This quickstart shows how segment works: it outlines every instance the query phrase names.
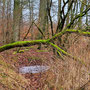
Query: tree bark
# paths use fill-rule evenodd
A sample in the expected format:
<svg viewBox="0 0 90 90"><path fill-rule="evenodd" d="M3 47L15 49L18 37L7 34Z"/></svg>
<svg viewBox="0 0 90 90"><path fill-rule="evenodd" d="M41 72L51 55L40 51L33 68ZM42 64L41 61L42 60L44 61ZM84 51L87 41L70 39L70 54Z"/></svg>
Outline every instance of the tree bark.
<svg viewBox="0 0 90 90"><path fill-rule="evenodd" d="M39 15L40 27L42 31L43 29L43 33L45 33L47 21L47 0L40 0ZM41 36L41 38L42 38L42 37Z"/></svg>
<svg viewBox="0 0 90 90"><path fill-rule="evenodd" d="M12 36L13 40L12 41L14 42L20 40L20 23L21 11L20 4L20 0L14 0L14 4L13 17L13 38Z"/></svg>

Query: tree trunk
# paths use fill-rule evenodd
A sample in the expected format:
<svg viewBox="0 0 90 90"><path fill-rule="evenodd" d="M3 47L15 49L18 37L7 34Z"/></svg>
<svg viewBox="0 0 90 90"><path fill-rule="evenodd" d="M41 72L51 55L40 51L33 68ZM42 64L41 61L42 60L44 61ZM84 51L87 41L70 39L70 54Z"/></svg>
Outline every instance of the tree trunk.
<svg viewBox="0 0 90 90"><path fill-rule="evenodd" d="M6 25L5 21L6 23L5 18L5 0L3 0L2 5L3 3L2 10L2 33L3 41L4 45L6 42L5 37L6 39L5 30L5 25L6 27L5 23Z"/></svg>
<svg viewBox="0 0 90 90"><path fill-rule="evenodd" d="M29 9L30 21L29 23L32 24L34 18L33 13L33 2L35 1L31 0L28 0L29 4ZM32 25L31 29L31 33L30 31L31 35L30 39L33 40L34 35L33 30L33 25Z"/></svg>
<svg viewBox="0 0 90 90"><path fill-rule="evenodd" d="M40 26L41 30L45 33L47 20L47 0L40 0L40 4L39 13L39 18ZM42 36L41 38L43 38ZM45 34L44 33L44 35L45 35Z"/></svg>
<svg viewBox="0 0 90 90"><path fill-rule="evenodd" d="M20 23L21 11L22 13L20 5L20 0L14 0L14 4L13 17L13 42L20 40Z"/></svg>
<svg viewBox="0 0 90 90"><path fill-rule="evenodd" d="M58 0L58 20L60 20L60 16L61 6L61 0Z"/></svg>
<svg viewBox="0 0 90 90"><path fill-rule="evenodd" d="M11 41L10 37L11 39L11 0L7 0L7 19L6 32L5 31L6 35L6 43L10 43Z"/></svg>
<svg viewBox="0 0 90 90"><path fill-rule="evenodd" d="M82 17L80 17L78 23L79 21L78 28L81 29L82 29ZM81 3L80 12L82 13L84 9L84 5L85 4ZM84 1L85 1L86 0L84 0ZM83 2L83 1L82 0L82 2Z"/></svg>

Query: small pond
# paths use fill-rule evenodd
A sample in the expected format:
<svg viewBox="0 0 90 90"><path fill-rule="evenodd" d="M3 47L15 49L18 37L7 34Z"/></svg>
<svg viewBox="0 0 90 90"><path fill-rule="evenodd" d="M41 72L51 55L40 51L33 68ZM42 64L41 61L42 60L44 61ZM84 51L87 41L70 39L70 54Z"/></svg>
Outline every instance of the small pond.
<svg viewBox="0 0 90 90"><path fill-rule="evenodd" d="M26 66L22 67L19 69L19 73L25 74L28 73L39 73L47 71L50 67L48 66L39 65L36 65L32 66Z"/></svg>

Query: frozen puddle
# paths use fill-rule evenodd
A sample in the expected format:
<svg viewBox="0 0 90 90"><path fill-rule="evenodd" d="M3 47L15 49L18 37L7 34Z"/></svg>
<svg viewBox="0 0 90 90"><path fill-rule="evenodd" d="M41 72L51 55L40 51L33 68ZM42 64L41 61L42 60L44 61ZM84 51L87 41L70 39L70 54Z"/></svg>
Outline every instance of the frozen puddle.
<svg viewBox="0 0 90 90"><path fill-rule="evenodd" d="M39 73L47 71L50 67L48 66L44 66L36 65L34 66L26 66L19 69L19 73L25 74L28 73Z"/></svg>

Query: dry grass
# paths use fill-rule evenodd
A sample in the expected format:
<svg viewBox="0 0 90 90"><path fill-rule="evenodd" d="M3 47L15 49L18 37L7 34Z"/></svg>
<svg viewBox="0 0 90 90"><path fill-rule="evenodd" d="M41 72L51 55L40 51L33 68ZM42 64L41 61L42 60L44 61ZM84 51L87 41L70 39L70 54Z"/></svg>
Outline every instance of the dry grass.
<svg viewBox="0 0 90 90"><path fill-rule="evenodd" d="M47 79L46 81L49 83L45 85L45 88L47 88L42 90L90 90L90 38L79 36L77 40L75 41L77 42L72 41L72 43L70 40L71 44L69 49L68 47L68 52L77 57L81 59L84 63L81 62L77 60L77 61L72 59L68 57L64 57L64 61L61 60L57 58L56 57L52 59L49 62L49 66L50 64L52 74Z"/></svg>
<svg viewBox="0 0 90 90"><path fill-rule="evenodd" d="M28 81L22 76L20 74L16 73L14 68L9 64L6 63L0 55L0 90L25 90L26 86L28 85Z"/></svg>
<svg viewBox="0 0 90 90"><path fill-rule="evenodd" d="M0 58L0 86L6 90L6 88L18 90L22 90L23 86L24 86L24 90L27 89L26 90L30 89L31 90L90 90L90 37L76 36L78 35L72 34L68 37L69 43L69 44L66 44L66 45L68 49L67 51L73 55L81 59L84 63L81 63L81 62L77 60L77 61L72 59L68 57L64 57L64 60L58 58L51 53L46 51L47 52L43 52L43 49L40 53L40 51L34 51L33 49L29 51L30 50L23 52L25 53L18 54L11 56L10 55L11 52L8 52L8 63L10 62L10 65L6 63L7 62L3 62L3 65L2 62L3 58ZM36 66L36 64L44 64L43 65L45 64L50 66L50 70L44 73L37 74L35 75L30 75L32 74L27 75L27 74L22 76L22 75L17 74L14 69L11 65L10 58L14 59L13 60L12 63L19 67L19 64L28 65L30 64L26 61L30 59L30 60L32 59L32 66L34 60L33 59L39 59L39 62L34 63ZM26 79L29 79L29 87L26 88L28 82L27 81ZM45 62L41 63L40 62L40 58ZM20 61L21 59L22 61L22 62ZM68 46L69 45L69 49ZM83 88L85 89L82 89Z"/></svg>

